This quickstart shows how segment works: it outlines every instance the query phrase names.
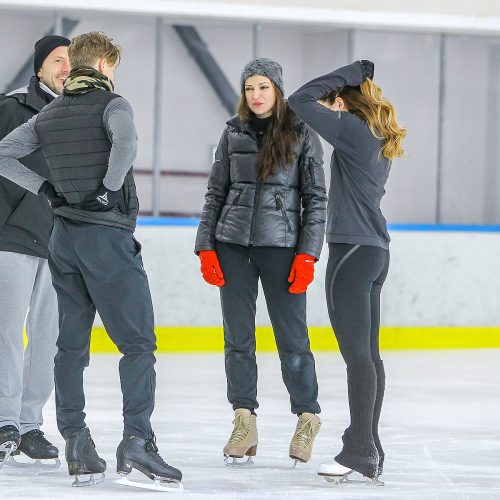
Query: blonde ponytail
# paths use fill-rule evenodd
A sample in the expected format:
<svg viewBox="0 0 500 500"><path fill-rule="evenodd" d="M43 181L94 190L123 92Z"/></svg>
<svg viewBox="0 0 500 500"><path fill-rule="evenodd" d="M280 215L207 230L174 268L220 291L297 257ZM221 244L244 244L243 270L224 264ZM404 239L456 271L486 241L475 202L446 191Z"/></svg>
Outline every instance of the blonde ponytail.
<svg viewBox="0 0 500 500"><path fill-rule="evenodd" d="M359 88L346 87L337 95L345 100L349 112L357 115L365 121L374 136L384 141L384 144L381 150L381 154L388 159L403 157L405 153L401 144L408 131L397 123L397 113L393 104L383 96L381 88L368 78L361 84Z"/></svg>

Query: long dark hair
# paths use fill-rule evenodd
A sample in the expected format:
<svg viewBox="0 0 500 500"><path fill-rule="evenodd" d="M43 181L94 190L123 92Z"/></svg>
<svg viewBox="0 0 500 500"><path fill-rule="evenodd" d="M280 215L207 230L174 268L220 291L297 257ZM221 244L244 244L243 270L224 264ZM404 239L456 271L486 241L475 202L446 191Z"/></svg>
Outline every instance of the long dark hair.
<svg viewBox="0 0 500 500"><path fill-rule="evenodd" d="M272 83L276 94L276 101L272 111L271 121L258 156L258 180L264 180L268 177L275 174L293 161L293 147L299 139L299 132L294 125L294 114L278 87ZM241 122L248 123L254 114L248 107L244 90L243 89L240 99L237 111L238 116Z"/></svg>

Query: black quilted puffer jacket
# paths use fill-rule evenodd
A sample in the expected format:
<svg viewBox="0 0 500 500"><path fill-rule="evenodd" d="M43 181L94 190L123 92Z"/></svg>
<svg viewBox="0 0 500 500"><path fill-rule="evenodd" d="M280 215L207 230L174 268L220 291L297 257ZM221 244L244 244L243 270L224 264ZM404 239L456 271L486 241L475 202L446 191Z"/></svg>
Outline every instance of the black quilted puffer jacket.
<svg viewBox="0 0 500 500"><path fill-rule="evenodd" d="M266 246L296 248L296 252L311 255L318 259L323 245L327 202L323 166L323 152L317 133L297 119L296 126L300 133L300 140L294 145L294 161L264 181L257 180L257 158L259 150L256 134L247 123L242 123L236 116L229 120L220 140L209 179L207 192L196 239L195 252L215 249L215 240L249 246Z"/></svg>

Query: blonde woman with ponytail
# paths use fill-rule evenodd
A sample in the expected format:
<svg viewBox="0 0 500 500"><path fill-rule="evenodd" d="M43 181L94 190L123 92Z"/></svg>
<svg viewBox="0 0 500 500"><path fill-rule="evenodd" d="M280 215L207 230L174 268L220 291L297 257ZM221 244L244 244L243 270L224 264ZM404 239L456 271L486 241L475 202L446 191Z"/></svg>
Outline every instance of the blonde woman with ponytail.
<svg viewBox="0 0 500 500"><path fill-rule="evenodd" d="M379 438L378 427L385 387L385 372L379 349L380 295L389 267L389 237L386 221L380 209L380 204L393 159L404 156L402 143L407 131L398 125L395 108L382 94L381 89L373 82L374 64L363 59L308 82L288 98L289 105L299 117L334 147L331 162L331 179L327 212L327 241L330 249L325 282L328 310L334 332L347 367L348 395L351 421L342 438L344 447L333 460L320 465L318 473L335 482L342 482L353 471L361 472L372 484L383 485L378 479L383 470L384 452Z"/></svg>

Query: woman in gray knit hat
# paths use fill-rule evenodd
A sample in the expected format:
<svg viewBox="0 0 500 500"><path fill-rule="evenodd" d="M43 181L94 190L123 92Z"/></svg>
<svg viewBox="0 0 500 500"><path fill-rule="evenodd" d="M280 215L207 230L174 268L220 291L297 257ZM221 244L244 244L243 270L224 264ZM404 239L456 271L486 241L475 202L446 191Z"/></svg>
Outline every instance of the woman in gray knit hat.
<svg viewBox="0 0 500 500"><path fill-rule="evenodd" d="M227 392L235 414L233 432L223 451L227 460L255 456L258 442L255 411L257 407L257 368L255 356L255 320L258 283L260 277L280 357L283 380L290 395L291 411L299 417L289 450L290 458L306 463L311 456L313 441L320 427L317 380L314 359L310 349L306 320L306 289L313 279L315 262L320 257L325 223L326 193L322 163L323 152L317 134L296 118L285 100L281 66L274 61L262 57L246 65L241 76L241 97L236 116L228 121L221 137L211 172L196 241L196 253L200 256L202 276L208 283L219 287L223 314Z"/></svg>

